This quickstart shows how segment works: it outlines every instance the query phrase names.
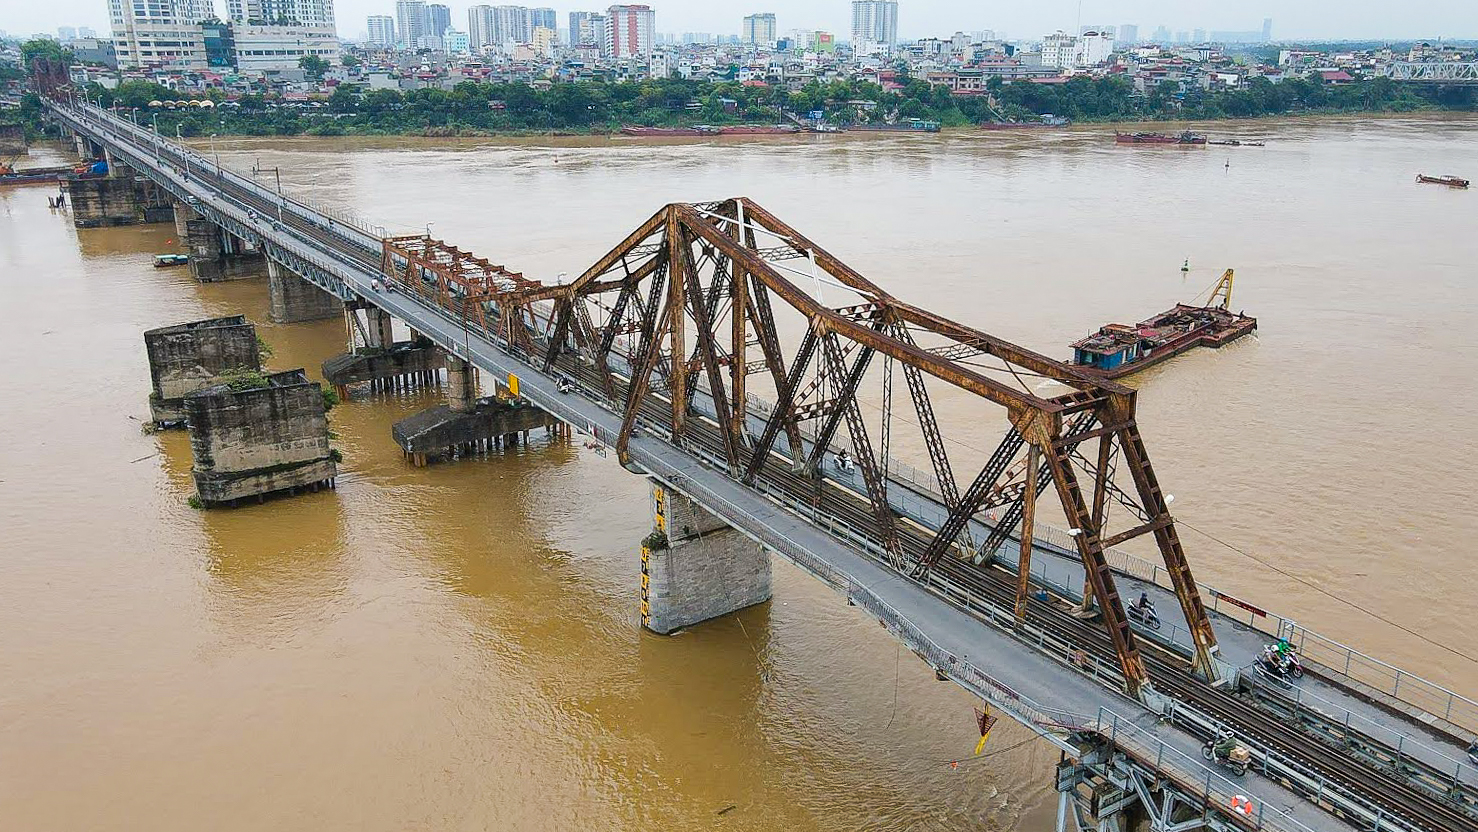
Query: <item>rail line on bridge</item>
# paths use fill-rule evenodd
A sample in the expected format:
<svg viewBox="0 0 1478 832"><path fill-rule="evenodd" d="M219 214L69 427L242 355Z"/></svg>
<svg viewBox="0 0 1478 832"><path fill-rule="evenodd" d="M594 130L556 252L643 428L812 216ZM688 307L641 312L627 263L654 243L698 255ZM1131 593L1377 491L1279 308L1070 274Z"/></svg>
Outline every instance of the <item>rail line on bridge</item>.
<svg viewBox="0 0 1478 832"><path fill-rule="evenodd" d="M1119 706L1142 702L1202 735L1216 724L1232 725L1259 749L1270 786L1339 810L1356 829L1472 829L1472 815L1388 772L1358 762L1259 712L1212 684L1224 674L1212 629L1133 417L1133 391L1086 377L1049 359L897 300L758 206L745 199L665 207L572 283L548 287L428 237L380 238L278 196L142 129L92 108L53 103L60 121L98 140L182 200L195 200L223 227L342 299L361 299L401 317L455 355L497 373L519 373L533 402L615 447L625 463L688 493L743 532L846 591L939 670L1063 746L1091 756L1074 736L1105 736L1104 717L1083 706L1050 725L1032 715L1055 711L990 676L969 663L970 640L942 647L893 603L913 604L911 615L938 618L920 598L940 600L995 629L970 631L1031 643L1055 660L1051 673L1081 674L1080 657L1091 657L1093 684L1109 683L1132 696ZM1157 651L1146 658L1125 614L1104 549L1139 535L1153 535L1193 636L1192 661ZM1103 627L1029 595L1035 500L1053 488L1086 568L1083 606L1096 603ZM936 529L899 514L890 495L891 413L895 372L902 380L942 493L945 520ZM962 492L931 399L930 383L1006 412L1008 433ZM1327 816L1298 813L1250 819L1210 803L1212 771L1200 792L1202 819L1213 826L1296 829ZM875 442L858 406L863 382L882 380L883 425ZM840 463L832 441L844 429L864 486L859 490L828 476ZM1106 753L1094 774L1130 785L1128 751ZM1022 539L1016 576L987 558L1015 534ZM757 375L777 401L764 412L750 408L750 375ZM1176 755L1195 749L1155 728L1139 728ZM1024 380L1057 382L1067 392L1043 399ZM995 525L981 525L977 516L989 505L1004 515ZM1109 533L1108 507L1127 515L1120 531ZM570 396L557 391L561 378L579 384ZM1196 790L1181 784L1180 814ZM400 288L391 294L373 289L380 279ZM1132 482L1121 489L1113 475L1123 468ZM839 538L863 556L840 551ZM801 547L793 538L822 535ZM845 556L849 570L830 565Z"/></svg>

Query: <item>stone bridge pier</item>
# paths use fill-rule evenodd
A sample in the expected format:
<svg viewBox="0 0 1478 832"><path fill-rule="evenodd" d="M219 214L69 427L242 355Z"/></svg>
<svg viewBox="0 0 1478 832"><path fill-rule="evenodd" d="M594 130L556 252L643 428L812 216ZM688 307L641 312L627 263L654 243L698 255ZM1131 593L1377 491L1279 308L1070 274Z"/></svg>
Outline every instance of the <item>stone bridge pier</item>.
<svg viewBox="0 0 1478 832"><path fill-rule="evenodd" d="M109 171L103 176L91 174L66 176L64 183L72 209L74 226L80 228L107 227L149 223L168 222L170 218L170 199L167 193L129 167L120 163L100 147L81 137L77 137L80 157L85 161L105 160Z"/></svg>
<svg viewBox="0 0 1478 832"><path fill-rule="evenodd" d="M771 562L766 550L685 496L669 489L653 478L651 482L651 504L654 529L642 543L641 614L642 626L664 635L771 599Z"/></svg>
<svg viewBox="0 0 1478 832"><path fill-rule="evenodd" d="M359 334L364 346L355 346L351 338L351 351L332 357L323 363L322 370L325 380L334 386L341 399L348 399L350 386L365 384L374 392L397 391L434 387L440 385L440 372L445 366L444 353L431 342L413 331L409 341L396 341L393 332L393 320L389 313L361 301L340 304L346 317L346 324L351 331Z"/></svg>
<svg viewBox="0 0 1478 832"><path fill-rule="evenodd" d="M269 258L266 262L269 284L269 319L275 323L293 323L326 320L343 315L345 310L344 303L337 297L291 271L285 266Z"/></svg>
<svg viewBox="0 0 1478 832"><path fill-rule="evenodd" d="M173 206L176 229L187 248L191 271L200 282L215 282L258 276L264 258L263 254L215 223L203 217L190 206L178 203Z"/></svg>

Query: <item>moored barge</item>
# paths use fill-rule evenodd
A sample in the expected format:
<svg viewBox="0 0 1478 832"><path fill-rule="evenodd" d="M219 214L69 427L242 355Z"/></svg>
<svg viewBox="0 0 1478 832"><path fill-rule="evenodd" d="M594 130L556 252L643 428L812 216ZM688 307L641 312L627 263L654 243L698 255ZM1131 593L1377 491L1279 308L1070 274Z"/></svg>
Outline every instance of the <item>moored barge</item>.
<svg viewBox="0 0 1478 832"><path fill-rule="evenodd" d="M1203 146L1207 144L1207 136L1189 131L1176 135L1146 132L1128 133L1115 132L1116 143L1125 144L1144 144L1190 146Z"/></svg>
<svg viewBox="0 0 1478 832"><path fill-rule="evenodd" d="M1234 270L1228 269L1217 283L1207 306L1177 305L1173 308L1134 325L1108 324L1089 336L1073 343L1073 364L1082 370L1104 378L1117 379L1161 362L1197 346L1218 348L1255 331L1257 326L1256 318L1229 309Z"/></svg>
<svg viewBox="0 0 1478 832"><path fill-rule="evenodd" d="M1470 184L1469 180L1455 176L1433 176L1422 174L1417 175L1417 182L1431 184L1439 184L1454 188L1464 189L1468 188Z"/></svg>

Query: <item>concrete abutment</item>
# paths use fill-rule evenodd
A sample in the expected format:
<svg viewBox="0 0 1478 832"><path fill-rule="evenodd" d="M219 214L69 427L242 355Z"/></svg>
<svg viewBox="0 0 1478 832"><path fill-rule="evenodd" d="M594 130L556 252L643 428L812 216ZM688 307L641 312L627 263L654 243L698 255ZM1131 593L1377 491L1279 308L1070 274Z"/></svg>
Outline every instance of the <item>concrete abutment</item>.
<svg viewBox="0 0 1478 832"><path fill-rule="evenodd" d="M653 479L650 497L655 531L642 544L642 583L641 616L643 626L656 633L666 634L767 601L772 595L770 556L763 548L687 497L672 491Z"/></svg>

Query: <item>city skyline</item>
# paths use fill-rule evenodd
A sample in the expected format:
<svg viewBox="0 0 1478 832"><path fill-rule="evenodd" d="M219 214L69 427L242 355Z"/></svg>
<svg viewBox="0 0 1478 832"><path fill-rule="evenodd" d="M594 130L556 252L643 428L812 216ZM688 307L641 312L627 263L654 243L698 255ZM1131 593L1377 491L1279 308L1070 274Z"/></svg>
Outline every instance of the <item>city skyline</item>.
<svg viewBox="0 0 1478 832"><path fill-rule="evenodd" d="M1370 2L1350 3L1337 0L1271 0L1250 6L1232 7L1203 1L1145 0L1082 3L1080 17L1076 0L1050 0L1027 8L966 6L947 0L899 0L897 29L900 40L947 35L957 30L993 29L1013 39L1035 39L1057 30L1074 31L1080 26L1135 24L1145 38L1163 26L1170 31L1234 31L1256 29L1266 16L1276 20L1275 37L1287 39L1340 39L1478 38L1478 4L1439 3L1399 9ZM777 32L818 29L848 37L851 30L851 0L776 0L736 7L695 0L666 0L651 4L658 15L660 33L707 32L723 35L740 34L744 15L772 11L777 17ZM102 33L110 30L107 0L56 0L7 10L0 20L0 30L21 36L37 33L56 34L59 27L90 27ZM333 6L340 36L353 39L363 35L369 15L395 15L394 0L339 0ZM603 11L610 3L563 3L551 3L563 25L570 11ZM464 27L468 8L477 3L450 4L453 26ZM212 0L217 16L227 19L227 0Z"/></svg>

